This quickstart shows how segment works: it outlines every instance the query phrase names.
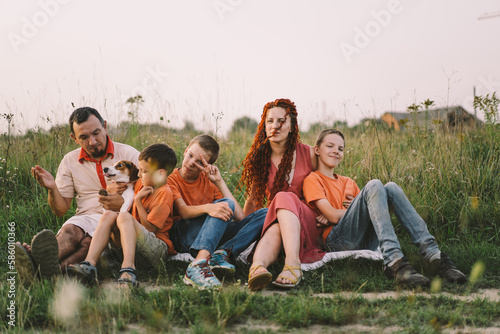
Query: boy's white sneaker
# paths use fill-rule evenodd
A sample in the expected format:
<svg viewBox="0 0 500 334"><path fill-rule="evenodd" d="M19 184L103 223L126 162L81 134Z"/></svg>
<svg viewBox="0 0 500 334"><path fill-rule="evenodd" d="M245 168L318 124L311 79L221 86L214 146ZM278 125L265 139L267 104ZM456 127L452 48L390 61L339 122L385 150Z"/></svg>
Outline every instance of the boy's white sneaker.
<svg viewBox="0 0 500 334"><path fill-rule="evenodd" d="M210 268L217 277L222 277L227 275L232 276L235 272L235 266L229 262L228 254L226 250L221 249L214 252L209 259L209 264Z"/></svg>
<svg viewBox="0 0 500 334"><path fill-rule="evenodd" d="M198 288L202 290L205 289L219 289L222 285L215 275L213 273L208 264L208 259L200 259L190 263L186 271L183 281L187 284Z"/></svg>

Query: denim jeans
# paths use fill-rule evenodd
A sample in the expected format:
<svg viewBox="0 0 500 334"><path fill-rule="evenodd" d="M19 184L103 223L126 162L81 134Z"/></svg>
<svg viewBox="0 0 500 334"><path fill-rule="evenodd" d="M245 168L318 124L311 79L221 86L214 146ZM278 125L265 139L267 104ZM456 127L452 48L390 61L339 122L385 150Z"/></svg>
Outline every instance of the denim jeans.
<svg viewBox="0 0 500 334"><path fill-rule="evenodd" d="M421 254L428 262L440 253L434 237L429 232L426 224L413 207L400 187L392 181L384 185L380 180L370 180L354 200L345 214L333 228L326 239L326 243L330 250L336 251L366 249L375 250L380 247L386 265L404 256L391 221L391 210L395 213L397 218L409 235L413 243L418 247Z"/></svg>
<svg viewBox="0 0 500 334"><path fill-rule="evenodd" d="M195 258L199 250L207 250L212 254L217 249L231 250L231 257L237 258L241 252L245 250L251 243L258 239L262 231L265 218L267 213L267 209L261 209L249 215L242 220L237 222L232 219L226 222L221 219L205 215L200 216L192 219L180 219L175 222L171 230L171 239L177 252L188 252ZM212 203L223 202L227 202L234 213L234 203L231 199L223 198Z"/></svg>

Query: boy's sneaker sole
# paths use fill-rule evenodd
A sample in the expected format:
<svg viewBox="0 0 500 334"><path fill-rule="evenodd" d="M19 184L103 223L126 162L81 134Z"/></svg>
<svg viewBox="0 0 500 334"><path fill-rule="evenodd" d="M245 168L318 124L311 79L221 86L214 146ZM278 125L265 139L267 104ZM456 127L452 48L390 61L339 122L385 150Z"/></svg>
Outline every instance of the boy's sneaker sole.
<svg viewBox="0 0 500 334"><path fill-rule="evenodd" d="M31 251L33 258L39 269L41 277L49 279L62 274L58 257L58 245L56 237L52 230L44 229L33 237L31 245Z"/></svg>
<svg viewBox="0 0 500 334"><path fill-rule="evenodd" d="M34 261L31 255L26 248L21 245L16 243L14 244L15 256L15 268L18 276L21 282L28 284L34 281L36 277L36 266Z"/></svg>
<svg viewBox="0 0 500 334"><path fill-rule="evenodd" d="M235 269L234 268L216 267L211 267L211 269L215 276L219 278L228 277L233 277L235 273Z"/></svg>

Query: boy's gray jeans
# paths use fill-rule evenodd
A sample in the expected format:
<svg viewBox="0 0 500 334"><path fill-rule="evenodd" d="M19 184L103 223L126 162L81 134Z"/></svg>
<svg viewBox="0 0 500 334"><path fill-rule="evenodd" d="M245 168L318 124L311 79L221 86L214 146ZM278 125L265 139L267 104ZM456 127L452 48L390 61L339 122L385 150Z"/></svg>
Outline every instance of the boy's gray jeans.
<svg viewBox="0 0 500 334"><path fill-rule="evenodd" d="M326 240L326 245L332 251L356 250L363 249L376 250L379 246L383 256L385 266L404 256L391 221L391 212L394 212L397 218L409 235L413 243L418 247L421 254L427 262L436 259L440 252L434 238L429 232L426 224L413 207L402 190L396 183L390 182L384 185L381 181L376 179L368 182L351 204L348 210L338 223L333 227Z"/></svg>

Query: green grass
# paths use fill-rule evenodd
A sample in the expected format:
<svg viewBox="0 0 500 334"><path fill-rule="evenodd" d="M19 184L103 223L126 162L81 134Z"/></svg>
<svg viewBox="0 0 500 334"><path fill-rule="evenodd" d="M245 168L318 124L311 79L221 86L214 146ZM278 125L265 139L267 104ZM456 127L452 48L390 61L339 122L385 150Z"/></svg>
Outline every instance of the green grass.
<svg viewBox="0 0 500 334"><path fill-rule="evenodd" d="M433 332L437 329L451 326L457 328L466 326L481 328L498 325L500 314L500 303L477 299L469 301L454 299L438 295L427 298L411 294L393 299L369 300L357 295L350 297L339 295L319 296L306 287L287 294L273 294L251 293L237 284L225 288L221 291L197 291L178 282L169 287L146 292L143 287L135 291L120 292L115 289L74 287L75 282L68 279L61 279L54 282L37 283L28 289L20 289L18 299L22 304L18 313L18 326L15 331L30 329L57 331L74 331L109 332L128 329L131 324L153 331L167 331L190 328L191 332L209 332L220 333L248 323L256 323L288 329L306 328L315 324L329 328L354 324L384 328L390 326L402 327L407 332ZM67 318L56 312L58 296L65 289L64 285L69 285L76 297L66 295L62 306L72 314ZM0 291L3 296L6 292L3 285ZM72 303L70 299L77 299L79 303ZM0 305L5 309L5 298ZM4 324L2 331L7 329Z"/></svg>
<svg viewBox="0 0 500 334"><path fill-rule="evenodd" d="M65 285L64 280L38 282L28 287L16 284L17 328L9 328L6 320L8 303L7 264L7 230L4 226L0 233L1 278L0 291L0 331L71 331L110 332L124 330L142 332L146 330L200 333L240 332L249 333L275 332L280 329L306 332L310 326L317 325L325 329L354 324L379 327L396 326L400 331L409 333L438 332L450 326L459 330L465 326L480 328L498 326L500 322L500 303L482 300L465 301L439 295L427 298L417 296L373 301L359 297L345 298L339 292L369 292L396 291L397 287L383 276L382 263L378 261L344 259L332 262L317 270L306 272L300 288L285 294L249 294L244 285L247 281L248 265L238 264L234 279L225 282L225 288L219 292L201 292L187 287L181 282L187 263L169 261L155 271L139 272L143 287L127 295L105 288L75 288L76 310L69 322L56 315L54 304ZM485 272L476 283L459 287L446 283L442 284L441 291L463 296L484 288L500 289L500 128L496 125L469 131L443 132L426 132L409 129L406 133L398 133L382 128L344 129L347 149L339 173L354 178L361 189L370 179L377 178L384 182L393 181L400 185L423 218L440 246L466 275L470 275L473 266L480 260L484 265ZM67 127L58 127L48 131L32 131L23 136L1 135L0 140L0 219L4 222L15 222L15 239L29 242L34 234L43 228L57 230L74 212L74 207L63 217L57 219L48 206L46 191L38 186L30 174L30 167L37 163L55 174L63 154L75 148ZM114 140L132 145L139 150L155 142L164 142L173 147L180 161L187 142L197 134L192 128L182 131L163 128L159 126L125 123L111 129L110 134ZM254 135L237 129L220 141L222 149L218 164L230 189L236 189L241 172L238 168L251 144ZM398 223L394 221L404 252L417 270L424 271L426 266ZM302 142L313 145L318 131L301 133ZM275 277L281 270L283 262L279 261L269 268ZM242 193L237 191L236 197L241 204L244 200ZM249 324L264 324L260 328ZM333 294L320 298L319 294Z"/></svg>

